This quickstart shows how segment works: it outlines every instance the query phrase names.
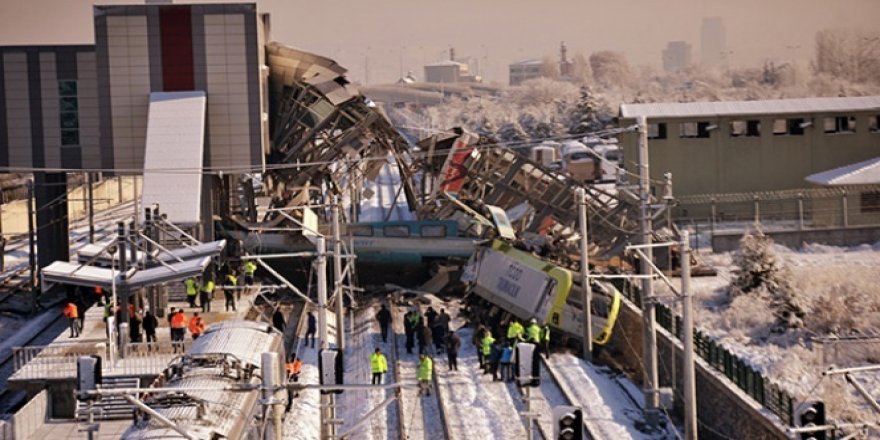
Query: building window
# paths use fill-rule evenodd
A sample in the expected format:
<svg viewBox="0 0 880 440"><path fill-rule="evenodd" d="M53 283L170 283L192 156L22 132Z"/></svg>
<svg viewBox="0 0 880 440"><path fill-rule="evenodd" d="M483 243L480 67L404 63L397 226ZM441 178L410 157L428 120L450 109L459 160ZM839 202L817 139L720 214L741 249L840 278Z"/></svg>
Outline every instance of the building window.
<svg viewBox="0 0 880 440"><path fill-rule="evenodd" d="M652 123L648 125L648 139L667 139L667 123Z"/></svg>
<svg viewBox="0 0 880 440"><path fill-rule="evenodd" d="M730 133L731 137L760 137L760 120L735 120L730 122Z"/></svg>
<svg viewBox="0 0 880 440"><path fill-rule="evenodd" d="M869 117L869 131L873 133L876 133L880 132L880 116L876 115Z"/></svg>
<svg viewBox="0 0 880 440"><path fill-rule="evenodd" d="M750 137L760 137L760 120L748 120L746 124L746 132L745 136Z"/></svg>
<svg viewBox="0 0 880 440"><path fill-rule="evenodd" d="M61 145L79 145L78 109L77 82L74 80L61 80L58 82L59 98L59 119L61 135Z"/></svg>
<svg viewBox="0 0 880 440"><path fill-rule="evenodd" d="M680 138L710 138L710 122L685 122L680 124Z"/></svg>
<svg viewBox="0 0 880 440"><path fill-rule="evenodd" d="M791 135L804 135L804 128L807 126L804 118L792 118L787 120L788 124L788 133Z"/></svg>
<svg viewBox="0 0 880 440"><path fill-rule="evenodd" d="M880 192L873 191L875 192L865 192L861 193L860 198L861 205L860 207L862 213L875 213L880 212Z"/></svg>
<svg viewBox="0 0 880 440"><path fill-rule="evenodd" d="M804 131L802 125L805 119L801 118L792 118L788 119L775 119L773 123L773 136L798 135L803 135Z"/></svg>
<svg viewBox="0 0 880 440"><path fill-rule="evenodd" d="M826 134L834 134L843 133L847 134L855 132L856 124L856 120L854 116L838 116L834 117L826 117L824 120L824 130Z"/></svg>

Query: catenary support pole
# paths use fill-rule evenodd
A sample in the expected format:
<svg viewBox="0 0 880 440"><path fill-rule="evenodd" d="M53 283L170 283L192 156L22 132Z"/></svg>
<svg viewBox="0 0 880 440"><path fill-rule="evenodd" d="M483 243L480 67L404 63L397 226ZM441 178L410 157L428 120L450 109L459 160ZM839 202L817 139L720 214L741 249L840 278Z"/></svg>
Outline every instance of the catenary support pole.
<svg viewBox="0 0 880 440"><path fill-rule="evenodd" d="M654 430L657 426L659 421L658 364L657 358L656 321L653 290L653 283L651 278L643 278L642 284L643 346L645 407L644 411L645 421L649 429ZM640 222L641 244L646 245L652 245L652 219L650 209L650 188L649 159L646 117L640 116L637 121L639 133L638 153L640 207ZM651 265L647 259L641 258L640 274L651 274ZM646 251L648 257L652 257L653 251L650 247Z"/></svg>
<svg viewBox="0 0 880 440"><path fill-rule="evenodd" d="M262 398L266 409L266 418L269 422L270 426L267 431L270 435L266 437L269 440L282 440L283 436L283 416L284 408L282 404L282 394L287 390L277 387L282 381L280 369L280 361L278 352L263 352L261 357Z"/></svg>
<svg viewBox="0 0 880 440"><path fill-rule="evenodd" d="M334 286L333 293L336 303L336 338L337 348L341 351L345 349L344 324L344 296L342 278L343 267L342 269L340 226L340 205L339 196L333 197L332 212L333 254Z"/></svg>
<svg viewBox="0 0 880 440"><path fill-rule="evenodd" d="M127 255L128 249L126 237L126 232L125 223L120 221L117 225L117 243L119 259L119 271L123 278L128 269ZM121 299L121 302L114 304L119 308L119 312L116 316L119 321L116 325L128 322L128 310L129 300L128 293L124 288L122 292L116 292L117 299Z"/></svg>
<svg viewBox="0 0 880 440"><path fill-rule="evenodd" d="M28 227L29 263L30 281L29 286L32 292L36 289L36 258L35 239L34 216L34 183L32 179L27 182L28 207L27 205L28 219Z"/></svg>
<svg viewBox="0 0 880 440"><path fill-rule="evenodd" d="M690 278L691 274L690 259L689 232L685 230L681 234L680 254L681 276L682 315L683 337L683 377L684 381L685 433L685 440L698 440L698 425L696 401L696 385L694 360L693 309L693 299L690 287Z"/></svg>
<svg viewBox="0 0 880 440"><path fill-rule="evenodd" d="M315 268L317 275L318 314L318 325L319 329L320 345L323 350L329 348L326 317L327 305L327 291L326 268L326 245L324 237L317 237L317 257L315 261Z"/></svg>
<svg viewBox="0 0 880 440"><path fill-rule="evenodd" d="M93 173L89 172L86 173L87 179L88 216L89 224L89 243L92 244L94 243L95 228L94 221L94 209L93 186Z"/></svg>
<svg viewBox="0 0 880 440"><path fill-rule="evenodd" d="M588 247L589 243L586 192L583 188L577 188L575 196L578 209L580 232L581 239L580 248L581 288L584 318L583 321L583 355L585 360L592 361L593 341L592 316L591 310L592 298L592 291L589 274L589 262Z"/></svg>

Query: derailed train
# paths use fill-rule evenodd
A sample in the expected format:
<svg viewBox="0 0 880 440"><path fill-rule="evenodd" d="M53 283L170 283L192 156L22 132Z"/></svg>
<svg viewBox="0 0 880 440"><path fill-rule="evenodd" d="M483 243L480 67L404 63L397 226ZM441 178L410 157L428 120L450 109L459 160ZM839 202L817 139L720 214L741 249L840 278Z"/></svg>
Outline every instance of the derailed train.
<svg viewBox="0 0 880 440"><path fill-rule="evenodd" d="M169 390L145 396L144 402L151 408L190 434L192 438L205 439L240 439L263 438L260 434L262 427L255 422L260 411L260 379L261 357L263 352L276 352L280 354L278 367L283 372L283 336L269 324L250 321L226 321L210 326L206 332L195 341L187 354L175 359L153 385ZM186 439L183 435L160 421L140 413L134 423L120 438L127 439ZM228 391L229 387L247 384L254 387L246 391Z"/></svg>
<svg viewBox="0 0 880 440"><path fill-rule="evenodd" d="M534 319L540 324L547 323L555 331L571 339L581 341L584 315L581 299L581 287L574 274L569 270L546 261L530 253L515 248L501 240L495 240L486 246L477 248L465 268L461 280L468 283L470 292L522 321ZM609 283L593 283L592 324L595 344L603 345L609 341L620 308L621 294Z"/></svg>

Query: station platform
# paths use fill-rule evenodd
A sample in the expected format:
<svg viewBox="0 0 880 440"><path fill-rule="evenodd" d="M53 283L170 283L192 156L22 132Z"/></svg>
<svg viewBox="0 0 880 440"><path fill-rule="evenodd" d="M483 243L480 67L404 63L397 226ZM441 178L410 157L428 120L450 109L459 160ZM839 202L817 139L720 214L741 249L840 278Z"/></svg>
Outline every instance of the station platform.
<svg viewBox="0 0 880 440"><path fill-rule="evenodd" d="M118 350L110 352L103 314L103 306L93 306L86 312L81 335L77 338L71 338L67 328L48 345L16 348L13 353L14 372L7 382L9 389L35 390L47 382L66 382L76 379L76 364L78 357L85 355L97 355L101 357L103 377L134 377L149 379L159 375L173 358L181 354L179 347L176 354L171 340L168 317L158 318L157 343L130 343ZM199 312L208 327L215 323L233 319L245 319L251 310L259 285L241 290L242 294L236 301L236 311L226 311L224 295L220 289L215 292L210 312L202 313L200 307L192 308L185 302L169 302L169 307L175 309L182 308L188 319L192 317L194 312ZM184 353L193 340L187 330L184 345Z"/></svg>

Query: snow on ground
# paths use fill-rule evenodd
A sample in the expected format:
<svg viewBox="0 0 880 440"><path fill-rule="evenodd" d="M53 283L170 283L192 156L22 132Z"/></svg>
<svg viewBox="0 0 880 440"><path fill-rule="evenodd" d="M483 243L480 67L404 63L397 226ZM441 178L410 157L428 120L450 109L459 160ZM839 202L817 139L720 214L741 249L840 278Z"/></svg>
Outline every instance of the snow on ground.
<svg viewBox="0 0 880 440"><path fill-rule="evenodd" d="M640 390L634 397L618 382L629 380L617 376L608 368L591 364L568 353L552 354L548 361L562 384L570 390L577 400L572 404L583 407L585 421L598 438L609 439L645 439L675 437L674 435L660 434L656 436L647 435L636 429L636 422L642 420L642 406L643 398Z"/></svg>
<svg viewBox="0 0 880 440"><path fill-rule="evenodd" d="M401 184L401 179L398 166L390 154L386 163L381 170L375 182L365 181L365 190L373 191L373 196L362 201L359 221L364 222L394 221L409 220L414 220L415 216L409 211L405 197L402 193L397 194Z"/></svg>
<svg viewBox="0 0 880 440"><path fill-rule="evenodd" d="M790 330L781 335L770 332L774 319L765 300L744 296L730 301L725 290L735 276L737 268L732 265L732 253L710 254L701 255L701 261L719 270L716 277L694 277L691 284L695 295L696 322L700 329L781 385L797 398L812 395L825 399L830 417L841 417L848 420L858 420L868 415L867 408L853 393L853 389L841 379L822 377L821 372L828 368L823 359L823 345L813 342L811 338L831 335L876 335L880 329L880 300L876 288L877 275L880 271L880 243L846 248L806 243L800 251L776 245L774 250L784 265L788 267L797 293L803 298L807 308L804 329ZM832 359L838 365L852 366L878 362L875 354L880 353L880 343L871 347ZM880 373L860 374L861 381L880 395ZM668 293L666 286L659 282L654 285L660 294ZM680 280L675 279L673 283L678 287Z"/></svg>

